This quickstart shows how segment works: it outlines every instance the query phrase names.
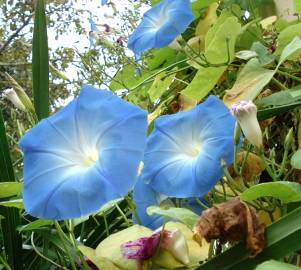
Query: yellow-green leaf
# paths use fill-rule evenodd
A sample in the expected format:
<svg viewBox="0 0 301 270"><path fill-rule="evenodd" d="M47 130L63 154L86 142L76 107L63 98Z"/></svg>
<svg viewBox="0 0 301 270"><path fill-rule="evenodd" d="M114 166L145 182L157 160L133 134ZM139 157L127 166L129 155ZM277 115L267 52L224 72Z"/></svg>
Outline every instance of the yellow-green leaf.
<svg viewBox="0 0 301 270"><path fill-rule="evenodd" d="M0 198L3 198L17 195L21 192L22 188L22 183L18 182L0 182Z"/></svg>
<svg viewBox="0 0 301 270"><path fill-rule="evenodd" d="M162 94L166 91L172 82L174 78L174 74L170 75L171 76L166 76L166 74L164 71L156 76L154 81L149 90L148 89L148 93L149 95L151 100L154 101L159 98L160 98Z"/></svg>
<svg viewBox="0 0 301 270"><path fill-rule="evenodd" d="M182 94L196 100L200 100L206 96L213 88L217 83L219 79L227 68L227 61L231 62L234 57L234 50L236 38L240 31L241 26L236 17L232 16L229 17L228 13L223 13L219 18L214 25L208 32L206 36L205 43L205 56L209 64L221 65L222 66L214 67L211 66L207 67L200 67L200 68L190 84L182 91Z"/></svg>

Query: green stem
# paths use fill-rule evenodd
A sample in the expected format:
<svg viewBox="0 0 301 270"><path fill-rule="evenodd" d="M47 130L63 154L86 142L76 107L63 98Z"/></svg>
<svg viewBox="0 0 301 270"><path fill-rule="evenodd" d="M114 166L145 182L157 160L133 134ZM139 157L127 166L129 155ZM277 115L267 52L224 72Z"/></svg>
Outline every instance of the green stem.
<svg viewBox="0 0 301 270"><path fill-rule="evenodd" d="M272 179L273 181L277 181L277 179L274 174L274 173L271 169L269 165L266 161L266 158L265 158L263 149L260 149L259 151L261 159L263 162L266 170Z"/></svg>
<svg viewBox="0 0 301 270"><path fill-rule="evenodd" d="M54 265L60 269L64 269L67 270L67 268L58 264L57 263L53 261L49 258L45 256L40 252L39 251L36 247L34 241L34 232L32 232L31 235L31 244L33 248L33 249L40 257ZM9 269L11 270L10 267Z"/></svg>
<svg viewBox="0 0 301 270"><path fill-rule="evenodd" d="M129 225L130 227L130 224L126 216L123 211L122 211L117 203L116 202L115 207L116 207L118 211L121 215L125 221L128 227Z"/></svg>
<svg viewBox="0 0 301 270"><path fill-rule="evenodd" d="M140 225L142 224L142 223L137 213L135 204L134 203L131 198L130 199L127 195L125 198L129 206L130 207L135 218L137 223Z"/></svg>
<svg viewBox="0 0 301 270"><path fill-rule="evenodd" d="M282 75L290 78L296 81L301 83L301 78L298 77L288 73L280 70L278 69L276 72Z"/></svg>
<svg viewBox="0 0 301 270"><path fill-rule="evenodd" d="M59 236L62 242L63 247L70 261L70 262L72 269L73 270L77 270L75 263L71 254L65 243L65 240L66 236L68 240L68 238L65 234L60 225L58 221L54 221L55 226L57 230Z"/></svg>
<svg viewBox="0 0 301 270"><path fill-rule="evenodd" d="M4 267L8 270L13 270L11 268L0 254L0 261Z"/></svg>
<svg viewBox="0 0 301 270"><path fill-rule="evenodd" d="M89 267L81 251L79 250L77 242L75 238L74 231L74 220L70 219L72 220L69 220L69 225L67 221L67 226L66 226L70 235L71 240L73 245L76 250L78 255L80 258L83 265L83 269L85 270L89 270Z"/></svg>

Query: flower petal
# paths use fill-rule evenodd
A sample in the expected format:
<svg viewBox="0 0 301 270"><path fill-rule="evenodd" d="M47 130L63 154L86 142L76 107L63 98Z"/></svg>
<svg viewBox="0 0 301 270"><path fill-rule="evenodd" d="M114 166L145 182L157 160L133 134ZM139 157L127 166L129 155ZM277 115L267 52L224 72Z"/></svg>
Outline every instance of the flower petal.
<svg viewBox="0 0 301 270"><path fill-rule="evenodd" d="M226 107L217 97L210 96L206 101L189 111L161 117L156 120L154 130L149 138L144 161L145 166L141 176L145 179L151 179L150 185L155 191L170 196L180 198L184 198L196 196L202 196L208 192L217 182L223 173L220 163L222 158L230 165L233 157L233 134L235 121Z"/></svg>
<svg viewBox="0 0 301 270"><path fill-rule="evenodd" d="M146 209L150 206L159 204L157 197L158 197L156 192L151 188L149 184L147 184L140 178L139 178L136 184L134 189L133 194L134 201L136 205L136 211L139 218L142 224L147 227L152 229L156 229L162 225L164 220L160 215L154 215L150 216L146 213Z"/></svg>
<svg viewBox="0 0 301 270"><path fill-rule="evenodd" d="M128 47L138 55L151 48L158 48L163 47L169 44L179 35L185 31L189 24L193 21L194 17L192 12L190 0L164 0L145 13L141 22L129 38Z"/></svg>
<svg viewBox="0 0 301 270"><path fill-rule="evenodd" d="M146 138L146 128L147 124L146 113L140 109L122 100L110 92L103 90L98 90L90 86L84 86L78 98L73 101L60 111L48 118L43 120L25 134L21 140L20 145L24 153L24 189L23 193L25 208L31 215L49 219L61 219L74 218L86 215L97 210L108 201L126 194L135 184L138 166L143 157Z"/></svg>

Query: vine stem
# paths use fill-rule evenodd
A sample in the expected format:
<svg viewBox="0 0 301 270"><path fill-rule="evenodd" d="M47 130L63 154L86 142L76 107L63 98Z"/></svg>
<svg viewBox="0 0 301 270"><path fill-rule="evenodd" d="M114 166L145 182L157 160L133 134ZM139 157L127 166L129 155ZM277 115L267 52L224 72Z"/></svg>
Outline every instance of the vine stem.
<svg viewBox="0 0 301 270"><path fill-rule="evenodd" d="M61 239L63 247L70 261L70 262L72 269L73 270L77 270L75 263L71 254L65 243L65 240L66 236L60 225L58 221L54 221L55 226L57 230L58 234Z"/></svg>

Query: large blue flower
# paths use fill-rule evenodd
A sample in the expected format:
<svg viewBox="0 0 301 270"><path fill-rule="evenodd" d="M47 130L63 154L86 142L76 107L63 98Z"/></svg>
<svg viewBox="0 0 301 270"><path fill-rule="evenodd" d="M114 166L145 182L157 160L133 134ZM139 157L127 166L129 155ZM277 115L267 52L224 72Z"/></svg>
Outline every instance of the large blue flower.
<svg viewBox="0 0 301 270"><path fill-rule="evenodd" d="M153 189L158 192L170 196L180 198L184 198L204 195L214 186L223 174L221 166L221 160L224 159L229 166L233 162L233 136L235 121L228 109L216 96L210 96L205 102L186 112L180 112L173 115L161 116L155 122L154 129L148 140L148 143L144 158L144 168L141 175L145 179L151 179L150 184Z"/></svg>
<svg viewBox="0 0 301 270"><path fill-rule="evenodd" d="M124 101L109 91L96 89L91 86L84 86L79 96L64 108L50 117L43 120L25 134L21 140L20 145L24 153L24 186L23 197L26 211L36 217L59 220L79 217L98 210L102 205L111 200L125 195L135 185L138 165L142 159L146 141L146 131L147 125L146 112L135 106Z"/></svg>
<svg viewBox="0 0 301 270"><path fill-rule="evenodd" d="M144 14L141 22L129 38L128 47L138 55L151 48L158 48L166 46L172 42L176 37L185 31L189 24L193 21L194 17L192 11L190 0L163 0Z"/></svg>

